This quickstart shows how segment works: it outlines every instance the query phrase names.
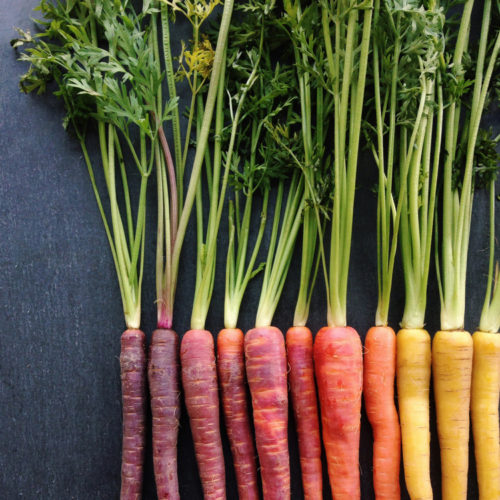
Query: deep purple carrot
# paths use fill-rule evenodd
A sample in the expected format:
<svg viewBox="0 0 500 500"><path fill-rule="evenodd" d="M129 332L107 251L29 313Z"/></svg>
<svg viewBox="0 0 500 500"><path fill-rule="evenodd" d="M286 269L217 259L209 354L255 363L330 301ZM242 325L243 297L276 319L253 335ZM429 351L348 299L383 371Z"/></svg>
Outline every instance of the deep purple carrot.
<svg viewBox="0 0 500 500"><path fill-rule="evenodd" d="M122 333L121 342L120 366L121 372L123 420L123 438L120 500L139 500L142 495L142 469L144 458L145 436L146 386L146 366L145 335L141 330L133 329L128 329Z"/></svg>
<svg viewBox="0 0 500 500"><path fill-rule="evenodd" d="M180 498L179 494L177 468L177 445L180 411L179 360L179 339L175 331L168 329L158 329L153 332L149 353L148 376L151 403L152 419L153 461L158 500L176 500Z"/></svg>
<svg viewBox="0 0 500 500"><path fill-rule="evenodd" d="M225 488L225 470L220 431L218 387L213 338L210 332L206 330L190 330L183 335L180 352L182 379L186 407L189 416L191 429L195 448L195 452L205 500L222 500L226 499Z"/></svg>

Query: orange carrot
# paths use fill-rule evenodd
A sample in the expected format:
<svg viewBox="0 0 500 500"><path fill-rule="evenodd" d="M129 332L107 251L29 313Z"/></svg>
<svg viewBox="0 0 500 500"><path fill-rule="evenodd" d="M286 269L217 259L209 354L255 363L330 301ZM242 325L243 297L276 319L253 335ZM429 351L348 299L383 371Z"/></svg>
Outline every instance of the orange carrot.
<svg viewBox="0 0 500 500"><path fill-rule="evenodd" d="M394 386L396 366L396 337L393 329L386 326L371 327L365 338L364 373L364 383L363 388L366 412L372 428L374 437L373 474L374 488L377 500L388 499L400 499L400 486L399 482L401 447L401 434L398 416L394 401Z"/></svg>
<svg viewBox="0 0 500 500"><path fill-rule="evenodd" d="M322 479L321 446L316 390L314 376L313 353L313 341L311 332L308 327L300 326L289 328L286 335L286 345L289 368L289 377L291 396L298 436L300 461L304 496L305 500L316 499L322 499Z"/></svg>
<svg viewBox="0 0 500 500"><path fill-rule="evenodd" d="M226 499L225 490L225 468L219 424L219 402L213 337L208 330L189 330L182 338L180 351L182 382L185 398L185 402L190 421L198 467L202 484L205 500L222 500Z"/></svg>
<svg viewBox="0 0 500 500"><path fill-rule="evenodd" d="M179 494L177 470L177 445L180 410L179 361L179 340L175 331L168 329L158 329L153 332L149 353L148 376L151 403L152 421L153 460L158 500L176 500L180 498Z"/></svg>
<svg viewBox="0 0 500 500"><path fill-rule="evenodd" d="M120 361L122 392L123 420L123 439L120 500L136 500L142 498L142 469L144 458L145 434L146 386L146 367L145 334L139 329L127 329L122 335Z"/></svg>
<svg viewBox="0 0 500 500"><path fill-rule="evenodd" d="M318 332L314 344L314 362L320 402L324 444L326 453L330 483L334 500L352 500L360 498L359 451L361 404L363 377L362 344L356 331L350 327L324 327Z"/></svg>
<svg viewBox="0 0 500 500"><path fill-rule="evenodd" d="M217 366L226 428L231 448L236 475L239 499L244 500L260 499L257 481L256 451L254 446L247 401L244 355L244 337L241 329L229 328L221 330L217 339Z"/></svg>
<svg viewBox="0 0 500 500"><path fill-rule="evenodd" d="M288 441L288 408L287 385L287 372L285 346L282 332L274 327L262 327L252 329L246 334L244 342L247 378L251 393L256 440L261 472L264 500L285 500L290 498L290 471Z"/></svg>

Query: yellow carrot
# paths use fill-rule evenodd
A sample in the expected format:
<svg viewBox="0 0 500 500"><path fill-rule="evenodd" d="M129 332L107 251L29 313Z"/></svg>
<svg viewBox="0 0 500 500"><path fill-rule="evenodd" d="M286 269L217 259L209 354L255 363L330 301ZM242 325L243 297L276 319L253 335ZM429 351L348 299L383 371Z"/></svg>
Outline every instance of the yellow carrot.
<svg viewBox="0 0 500 500"><path fill-rule="evenodd" d="M403 448L403 458L405 479L408 492L412 499L432 500L433 494L430 479L430 440L429 417L429 393L431 370L431 339L427 331L423 329L401 329L397 335L397 383L399 410Z"/></svg>
<svg viewBox="0 0 500 500"><path fill-rule="evenodd" d="M500 334L478 331L473 334L474 347L472 381L471 404L471 412L475 451L477 476L480 499L500 499L500 449L499 416L500 374Z"/></svg>
<svg viewBox="0 0 500 500"><path fill-rule="evenodd" d="M432 362L438 433L441 454L442 500L457 500L467 498L467 481L469 446L469 414L473 348L472 337L468 332L461 330L454 331L440 331L436 333L432 345Z"/></svg>

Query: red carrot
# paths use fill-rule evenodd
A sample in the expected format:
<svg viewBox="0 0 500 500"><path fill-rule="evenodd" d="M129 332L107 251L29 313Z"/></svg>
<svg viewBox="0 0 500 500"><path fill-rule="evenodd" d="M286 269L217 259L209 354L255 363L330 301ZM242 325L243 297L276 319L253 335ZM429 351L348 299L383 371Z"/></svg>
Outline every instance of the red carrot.
<svg viewBox="0 0 500 500"><path fill-rule="evenodd" d="M362 345L357 333L352 327L324 327L317 334L314 345L314 357L316 378L318 386L323 432L323 438L333 499L351 500L360 498L359 451L361 399L363 379Z"/></svg>
<svg viewBox="0 0 500 500"><path fill-rule="evenodd" d="M180 412L179 361L179 340L175 331L168 329L158 329L153 332L149 353L148 376L152 416L153 463L156 482L158 500L174 500L179 499L177 468L177 443Z"/></svg>
<svg viewBox="0 0 500 500"><path fill-rule="evenodd" d="M244 354L244 338L243 333L240 329L230 328L220 331L217 340L217 351L219 384L221 389L226 429L231 447L238 488L238 495L241 500L259 499L259 493L257 481L256 451L253 442L247 400Z"/></svg>
<svg viewBox="0 0 500 500"><path fill-rule="evenodd" d="M120 500L136 500L142 497L142 469L144 457L145 437L146 382L146 368L145 335L141 330L133 329L128 329L122 334L121 341L120 368L121 372L123 418L123 439Z"/></svg>
<svg viewBox="0 0 500 500"><path fill-rule="evenodd" d="M399 477L401 448L401 434L398 416L394 401L394 385L396 365L396 337L393 328L380 326L370 328L365 338L364 372L364 386L363 390L367 416L372 427L374 438L373 473L374 488L378 499L400 499Z"/></svg>
<svg viewBox="0 0 500 500"><path fill-rule="evenodd" d="M222 500L226 498L225 491L225 468L219 424L219 402L213 337L208 330L190 330L182 337L180 353L182 378L186 406L189 417L198 467L202 484L205 500L213 499Z"/></svg>
<svg viewBox="0 0 500 500"><path fill-rule="evenodd" d="M314 376L313 353L313 341L311 331L306 327L291 327L286 334L286 345L289 368L289 378L291 395L298 436L300 461L302 474L302 480L305 499L322 499L322 479L321 446L316 390Z"/></svg>
<svg viewBox="0 0 500 500"><path fill-rule="evenodd" d="M282 332L274 327L261 327L250 330L245 337L245 351L247 379L251 391L257 448L260 464L264 499L269 500L284 500L290 497L290 475L288 441L287 433L288 429L287 371L285 347Z"/></svg>

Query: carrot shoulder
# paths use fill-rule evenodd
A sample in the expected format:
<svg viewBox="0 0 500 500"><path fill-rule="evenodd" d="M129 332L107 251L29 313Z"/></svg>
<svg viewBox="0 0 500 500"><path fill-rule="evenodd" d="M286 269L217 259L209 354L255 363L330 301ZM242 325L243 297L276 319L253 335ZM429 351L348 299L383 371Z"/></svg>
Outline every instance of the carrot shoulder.
<svg viewBox="0 0 500 500"><path fill-rule="evenodd" d="M290 498L290 469L288 443L288 410L286 354L283 336L280 330L274 327L262 327L250 330L245 336L245 353L247 378L252 398L253 414L257 448L260 463L264 500L285 500Z"/></svg>
<svg viewBox="0 0 500 500"><path fill-rule="evenodd" d="M180 411L179 351L179 342L178 335L173 330L165 329L158 329L153 332L149 353L148 376L152 416L153 460L158 500L174 500L179 499L178 477L177 470L177 445Z"/></svg>
<svg viewBox="0 0 500 500"><path fill-rule="evenodd" d="M392 328L385 326L370 328L366 336L365 345L363 384L363 390L366 412L372 428L374 438L373 461L373 479L376 498L380 500L400 499L400 486L399 482L401 447L401 435L399 421L394 399L394 388L396 368L396 335Z"/></svg>
<svg viewBox="0 0 500 500"><path fill-rule="evenodd" d="M205 500L225 500L225 470L220 431L219 410L219 402L213 336L206 330L190 330L184 334L181 343L180 355L181 363L182 382L187 410L194 443L197 462L203 489Z"/></svg>
<svg viewBox="0 0 500 500"><path fill-rule="evenodd" d="M324 442L333 500L352 500L360 498L359 452L361 404L363 377L362 345L358 333L351 327L325 327L318 332L314 345L314 357L316 378L318 386Z"/></svg>
<svg viewBox="0 0 500 500"><path fill-rule="evenodd" d="M244 336L241 329L222 329L217 338L217 366L226 428L230 444L236 476L239 500L259 500L259 493L257 479L256 452L252 435L247 396L244 355Z"/></svg>
<svg viewBox="0 0 500 500"><path fill-rule="evenodd" d="M142 470L144 458L145 434L146 386L146 366L145 335L141 330L129 329L122 333L121 342L120 365L121 374L123 419L123 437L121 483L120 500L139 500L142 496Z"/></svg>
<svg viewBox="0 0 500 500"><path fill-rule="evenodd" d="M289 370L289 378L291 397L298 437L300 461L304 494L305 500L322 499L322 478L321 445L319 426L318 406L314 376L313 351L313 341L311 331L306 327L292 327L286 333L286 345Z"/></svg>

